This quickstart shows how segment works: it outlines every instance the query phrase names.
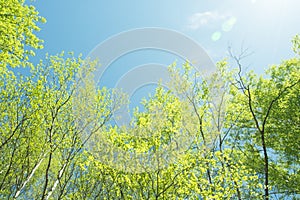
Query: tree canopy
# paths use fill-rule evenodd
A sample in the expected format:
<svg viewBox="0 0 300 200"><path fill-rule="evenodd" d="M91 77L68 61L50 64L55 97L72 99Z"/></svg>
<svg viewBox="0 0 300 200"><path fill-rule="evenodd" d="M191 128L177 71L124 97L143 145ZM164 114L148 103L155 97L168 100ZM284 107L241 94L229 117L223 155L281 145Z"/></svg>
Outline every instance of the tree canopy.
<svg viewBox="0 0 300 200"><path fill-rule="evenodd" d="M300 160L299 156L300 144L300 39L298 35L293 38L294 57L268 68L264 74L258 75L253 72L243 73L242 56L232 55L236 63L236 69L230 70L226 59L217 63L218 70L208 79L201 77L188 62L178 67L175 62L169 68L171 79L167 89L158 86L154 95L143 101L145 111L135 110L130 126L119 127L112 122L112 116L122 105L127 103L126 96L119 91L94 87L91 78L97 63L84 60L79 56L63 53L53 56L46 55L45 59L36 65L31 64L28 55L34 55L32 48L41 48L42 41L34 34L39 30L37 23L45 21L32 6L27 5L23 0L0 0L0 157L0 199L7 199L300 199ZM13 67L29 67L32 71L27 75L17 75Z"/></svg>
<svg viewBox="0 0 300 200"><path fill-rule="evenodd" d="M40 22L45 23L46 19L38 15L38 11L32 6L25 4L25 0L1 0L0 3L0 61L0 67L2 70L6 67L28 66L29 55L35 55L34 51L30 48L38 49L36 48L42 48L42 40L35 35L34 31L39 31L40 29L37 23Z"/></svg>

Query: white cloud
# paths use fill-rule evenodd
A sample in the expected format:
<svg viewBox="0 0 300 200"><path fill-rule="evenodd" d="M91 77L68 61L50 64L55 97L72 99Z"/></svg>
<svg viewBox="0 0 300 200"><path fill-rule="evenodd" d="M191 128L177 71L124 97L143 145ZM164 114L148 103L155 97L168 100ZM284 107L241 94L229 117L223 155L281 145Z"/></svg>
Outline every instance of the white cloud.
<svg viewBox="0 0 300 200"><path fill-rule="evenodd" d="M216 11L206 11L208 12L196 13L189 17L188 22L188 27L191 29L195 30L212 22L213 22L225 19L226 17L226 16L221 14Z"/></svg>

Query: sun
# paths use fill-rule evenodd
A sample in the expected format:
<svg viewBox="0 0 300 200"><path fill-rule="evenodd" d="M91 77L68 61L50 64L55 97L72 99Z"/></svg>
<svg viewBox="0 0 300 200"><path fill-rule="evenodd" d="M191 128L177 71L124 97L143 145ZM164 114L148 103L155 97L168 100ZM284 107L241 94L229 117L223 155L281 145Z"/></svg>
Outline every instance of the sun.
<svg viewBox="0 0 300 200"><path fill-rule="evenodd" d="M256 20L260 20L257 22L280 23L286 20L286 19L291 17L290 15L290 11L294 9L296 5L300 6L299 1L298 2L294 0L251 0L251 2L253 6L253 12L254 10L253 16Z"/></svg>

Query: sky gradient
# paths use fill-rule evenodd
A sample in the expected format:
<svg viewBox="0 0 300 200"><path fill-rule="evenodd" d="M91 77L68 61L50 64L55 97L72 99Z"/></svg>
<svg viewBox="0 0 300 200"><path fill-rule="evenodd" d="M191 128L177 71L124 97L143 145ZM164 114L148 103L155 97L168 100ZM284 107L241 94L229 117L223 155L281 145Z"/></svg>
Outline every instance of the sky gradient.
<svg viewBox="0 0 300 200"><path fill-rule="evenodd" d="M74 51L76 55L82 53L84 58L99 44L111 37L122 32L143 27L154 27L170 29L184 34L199 43L206 51L212 59L216 62L228 57L227 49L230 45L237 55L242 48L247 48L252 54L243 60L243 64L247 70L253 70L258 73L262 73L270 64L278 64L283 59L293 56L290 42L293 36L300 33L300 16L299 12L300 0L189 0L185 1L175 0L153 0L149 1L133 0L120 1L88 0L37 0L33 4L48 23L41 25L42 30L37 34L45 41L43 50L38 50L34 61L44 58L45 53L56 54L62 51ZM124 56L112 65L107 74L105 85L113 88L117 81L127 71L137 66L151 62L167 65L179 59L176 56L151 50L146 50L138 52ZM136 99L140 100L150 88L145 86Z"/></svg>
<svg viewBox="0 0 300 200"><path fill-rule="evenodd" d="M216 61L227 56L226 52L229 45L238 51L242 45L255 53L249 59L249 63L251 69L259 70L269 64L279 63L282 58L286 58L292 55L290 39L296 34L300 32L299 24L300 20L298 9L300 6L300 2L296 0L245 0L241 1L233 0L214 0L206 1L200 0L178 1L180 0L149 1L127 0L129 1L77 0L42 0L34 3L41 15L47 19L47 23L42 25L42 29L39 34L41 38L45 40L45 48L37 55L42 58L45 52L52 54L56 54L63 50L77 53L81 53L85 56L98 44L110 37L121 32L136 28L151 27L160 27L175 30L183 33L195 40L208 51L209 55Z"/></svg>

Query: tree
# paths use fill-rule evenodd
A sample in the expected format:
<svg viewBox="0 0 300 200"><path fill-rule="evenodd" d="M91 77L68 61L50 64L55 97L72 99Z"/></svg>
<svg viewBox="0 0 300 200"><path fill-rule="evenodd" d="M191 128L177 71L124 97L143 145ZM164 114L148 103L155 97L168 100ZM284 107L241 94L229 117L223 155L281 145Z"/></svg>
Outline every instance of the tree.
<svg viewBox="0 0 300 200"><path fill-rule="evenodd" d="M0 22L1 39L0 54L0 155L2 159L0 166L0 198L7 199L245 199L298 198L300 194L299 132L300 116L299 88L300 83L299 36L293 38L294 50L297 56L268 69L264 75L259 76L251 72L242 77L241 57L234 57L239 69L230 71L225 60L218 63L218 70L209 78L200 76L189 63L184 63L181 69L174 64L169 67L171 79L168 90L158 87L154 95L143 101L144 111L135 110L131 125L120 127L111 122L111 116L127 101L124 95L118 91L95 87L92 75L97 62L85 61L71 54L67 55L48 56L35 67L30 62L28 55L35 53L27 50L29 46L39 49L41 42L33 33L39 29L35 23L43 20L32 6L25 5L23 1L1 1ZM15 74L11 67L31 66L31 74L24 76Z"/></svg>
<svg viewBox="0 0 300 200"><path fill-rule="evenodd" d="M248 73L245 77L241 76L242 65L239 57L233 56L237 63L239 68L237 82L233 84L232 91L231 107L232 115L238 115L238 119L236 123L232 137L239 138L234 142L238 142L238 148L242 149L245 155L245 163L259 174L263 175L262 182L264 185L264 196L266 200L272 197L282 197L291 196L296 197L299 193L299 146L300 142L299 137L299 93L300 81L299 70L300 63L299 56L282 62L280 65L270 67L266 72L266 77L256 75L252 72ZM294 49L295 53L299 51L299 36L294 37Z"/></svg>
<svg viewBox="0 0 300 200"><path fill-rule="evenodd" d="M38 13L33 6L26 5L24 0L1 0L0 3L0 66L1 74L5 68L8 67L29 66L29 55L35 55L34 51L30 48L38 49L36 48L42 48L42 40L37 37L33 32L41 30L36 23L39 22L45 23L46 19L38 15Z"/></svg>
<svg viewBox="0 0 300 200"><path fill-rule="evenodd" d="M89 126L89 132L84 134L88 124L77 124L80 119L80 115L76 112L83 112L78 108L74 108L75 97L80 103L85 104L85 99L75 94L76 90L82 79L76 77L80 70L85 64L82 59L69 58L63 59L62 54L58 56L52 56L48 58L46 63L41 63L31 71L32 75L28 77L23 77L17 78L11 73L5 75L6 79L1 79L2 90L1 91L1 111L2 115L0 123L1 127L1 157L5 159L0 165L2 170L1 176L1 195L16 198L20 196L24 198L36 198L49 199L54 191L66 186L73 176L73 171L76 165L78 157L88 137L105 124L111 117L114 107L109 95L109 91L104 89L95 91L94 95L94 99L89 101L93 106L98 108L88 120ZM86 69L92 69L92 66L87 65Z"/></svg>

